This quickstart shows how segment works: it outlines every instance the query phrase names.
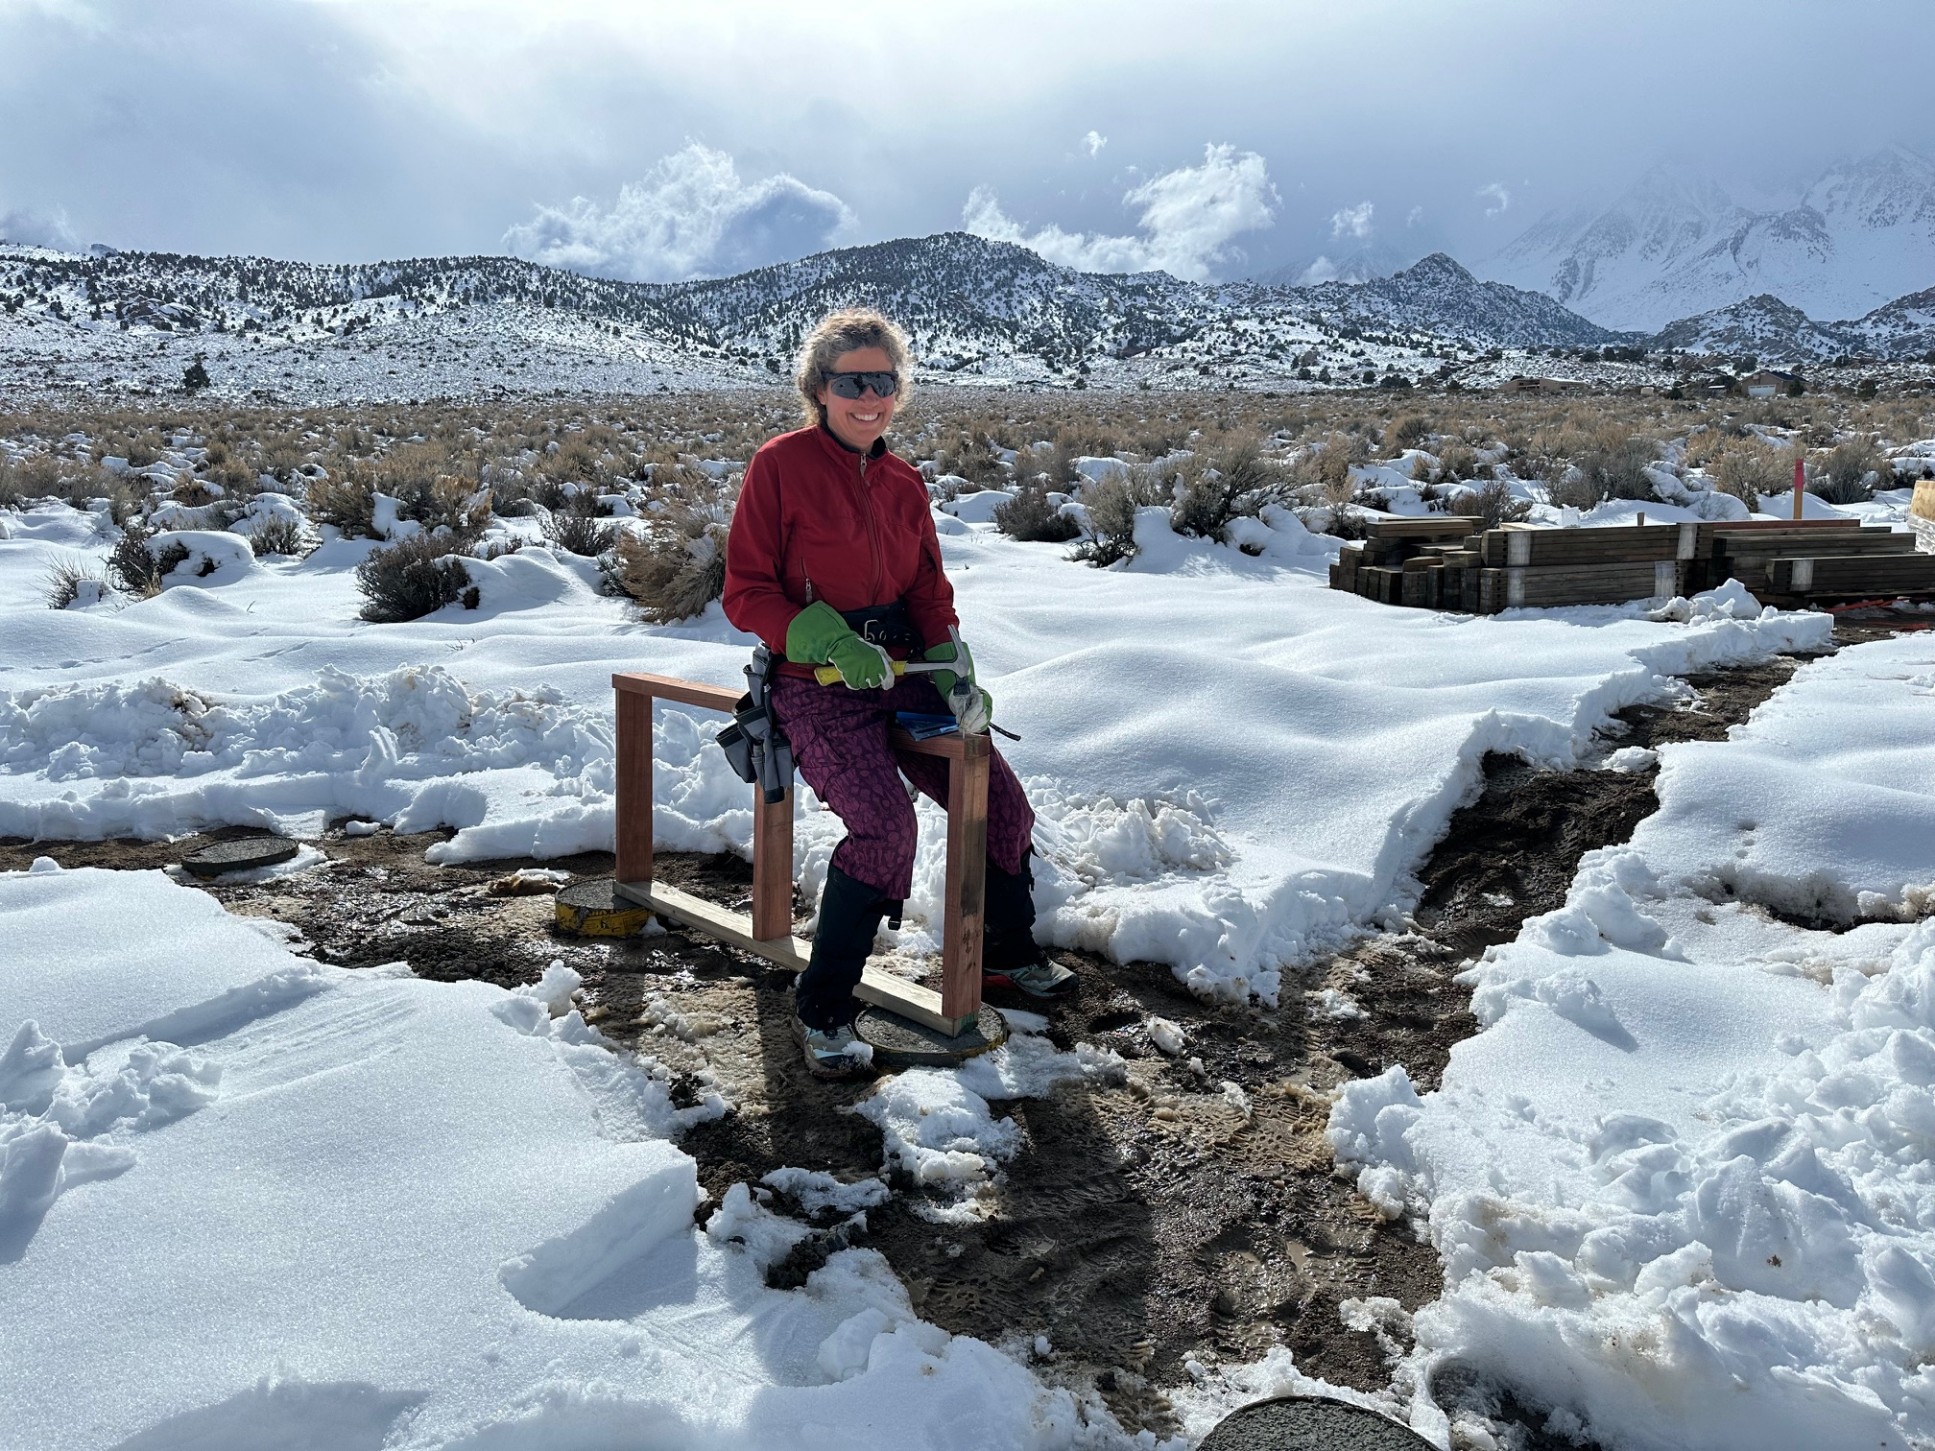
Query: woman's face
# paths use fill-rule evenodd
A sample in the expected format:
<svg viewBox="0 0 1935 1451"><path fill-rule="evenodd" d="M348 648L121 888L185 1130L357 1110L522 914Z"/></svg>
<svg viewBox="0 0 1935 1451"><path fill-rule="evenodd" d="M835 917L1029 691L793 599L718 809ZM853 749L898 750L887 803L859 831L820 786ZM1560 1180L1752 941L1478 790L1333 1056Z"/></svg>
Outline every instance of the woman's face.
<svg viewBox="0 0 1935 1451"><path fill-rule="evenodd" d="M845 399L823 384L817 394L817 400L824 411L828 426L841 441L854 449L865 452L886 432L894 413L897 397L879 398L868 388L859 399ZM877 347L867 347L836 354L829 372L894 372L893 364L886 351Z"/></svg>

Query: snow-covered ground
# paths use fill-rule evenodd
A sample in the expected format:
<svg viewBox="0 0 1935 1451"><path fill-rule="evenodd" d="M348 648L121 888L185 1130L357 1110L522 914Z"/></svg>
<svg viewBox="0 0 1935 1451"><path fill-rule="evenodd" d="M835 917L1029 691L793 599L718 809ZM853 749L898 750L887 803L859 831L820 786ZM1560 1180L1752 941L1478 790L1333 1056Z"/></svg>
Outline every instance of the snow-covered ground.
<svg viewBox="0 0 1935 1451"><path fill-rule="evenodd" d="M1826 640L1826 617L1734 609L1687 623L1654 623L1635 605L1482 620L1387 608L1325 589L1322 571L1337 547L1278 510L1252 543L1261 556L1174 535L1159 508L1142 516L1143 554L1125 571L1097 571L1066 562L1060 546L1016 543L983 526L937 515L968 638L1042 818L1042 907L1054 942L1171 964L1203 992L1276 999L1282 966L1407 903L1408 874L1476 783L1487 750L1569 765L1618 708L1675 696L1675 675ZM632 669L733 684L750 645L713 608L690 625L651 629L596 592L591 562L538 548L472 567L483 598L403 626L359 623L352 571L370 544L335 541L300 563L262 563L174 586L147 602L50 611L37 598L50 563L98 547L90 517L57 505L20 516L0 548L0 608L10 623L0 685L0 834L52 837L180 834L214 822L256 822L314 834L328 816L365 815L405 829L462 828L438 859L563 855L612 842L611 672ZM717 718L665 708L658 727L657 836L669 848L748 850L751 814L744 789L709 742ZM942 874L942 832L928 829L917 871L910 948L930 945ZM805 890L816 893L840 827L807 799L795 847Z"/></svg>
<svg viewBox="0 0 1935 1451"><path fill-rule="evenodd" d="M1561 1408L1559 1423L1615 1448L1925 1447L1935 1432L1935 1172L1935 919L1935 633L1856 646L1807 667L1726 742L1674 744L1661 750L1660 808L1626 845L1587 855L1564 908L1535 920L1469 971L1483 1032L1457 1047L1438 1091L1419 1099L1401 1067L1346 1087L1330 1122L1338 1154L1387 1213L1415 1215L1444 1258L1447 1293L1415 1316L1419 1358L1450 1356Z"/></svg>
<svg viewBox="0 0 1935 1451"><path fill-rule="evenodd" d="M1039 1384L1021 1360L919 1323L878 1257L845 1251L796 1295L764 1290L759 1266L802 1232L736 1189L696 1232L693 1164L662 1141L678 1119L651 1064L617 1058L569 1011L562 977L523 993L318 967L160 877L53 871L0 877L0 1044L0 1364L0 1446L218 1445L327 1426L329 1446L1070 1446L1111 1440L1107 1417ZM1478 969L1482 1033L1425 1103L1394 1077L1353 1088L1338 1108L1339 1149L1389 1211L1429 1214L1453 1289L1418 1320L1422 1353L1458 1353L1593 1421L1615 1446L1680 1444L1676 1410L1771 1345L1794 1367L1746 1378L1752 1418L1818 1414L1852 1395L1881 1435L1912 1422L1922 1320L1886 1344L1885 1307L1923 1304L1917 1169L1887 1132L1919 1133L1917 1032L1872 1038L1919 973L1935 973L1927 930L1892 922L1771 956L1790 931L1699 891L1804 894L1836 828L1885 798L1899 829L1823 866L1860 913L1901 910L1929 830L1926 741L1914 733L1935 664L1871 646L1809 669L1847 751L1797 814L1735 745L1668 753L1661 816L1625 851L1588 859L1574 902ZM1100 572L945 513L936 517L969 638L1041 817L1043 933L1057 942L1166 962L1203 994L1275 1001L1287 967L1411 905L1414 869L1497 750L1563 766L1594 760L1593 733L1623 706L1678 698L1678 674L1827 641L1826 617L1760 612L1736 590L1655 611L1639 604L1473 618L1391 609L1323 588L1334 545L1275 512L1238 549L1174 536L1161 509L1144 511L1134 563ZM9 517L0 562L0 835L179 834L213 822L260 822L302 834L349 813L407 828L459 827L440 860L568 853L612 842L610 672L634 668L731 684L748 644L718 616L648 628L596 592L591 563L538 548L475 566L482 602L402 625L361 624L351 571L371 545L334 539L303 562L237 561L143 602L46 610L43 576L57 560L104 552L95 516L49 504ZM896 1166L973 1202L1014 1146L989 1102L1113 1067L1024 1034L998 1061L885 1080L867 1103ZM659 716L656 839L667 848L746 849L747 793L707 742L717 719L670 708ZM929 817L904 946L932 946L942 835ZM812 894L840 829L805 799L795 867ZM1604 1345L1651 1297L1685 1309L1642 1350ZM1831 1305L1758 1318L1720 1312L1818 1290ZM1790 1280L1750 1261L1789 1239L1805 1249ZM1286 1382L1275 1362L1227 1381L1234 1395ZM1219 1405L1208 1391L1181 1404L1199 1432ZM1891 788L1891 750L1924 784ZM1685 1423L1721 1446L1737 1422ZM1745 1126L1788 1113L1787 1137ZM1769 736L1766 775L1792 752ZM1748 1225L1716 1246L1706 1224Z"/></svg>
<svg viewBox="0 0 1935 1451"><path fill-rule="evenodd" d="M607 1050L568 1003L568 972L522 992L318 966L162 874L39 870L0 875L8 1042L0 1061L0 1447L56 1447L564 1448L957 1447L967 1426L984 1446L1067 1446L1092 1441L1069 1394L1045 1389L1017 1359L917 1321L887 1263L871 1250L841 1250L796 1293L767 1290L761 1270L799 1234L737 1189L695 1229L696 1167L662 1135L720 1106L671 1110L661 1075Z"/></svg>

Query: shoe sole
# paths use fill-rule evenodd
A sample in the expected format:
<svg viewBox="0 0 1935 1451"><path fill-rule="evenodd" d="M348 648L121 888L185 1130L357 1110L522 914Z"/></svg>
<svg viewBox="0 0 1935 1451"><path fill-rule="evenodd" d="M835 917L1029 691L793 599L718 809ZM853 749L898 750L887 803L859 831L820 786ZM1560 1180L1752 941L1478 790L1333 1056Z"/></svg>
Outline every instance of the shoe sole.
<svg viewBox="0 0 1935 1451"><path fill-rule="evenodd" d="M1072 976L1063 984L1049 991L1036 991L1016 982L1005 973L983 975L983 989L1005 989L1022 994L1035 1001L1047 1002L1065 999L1075 995L1080 981Z"/></svg>
<svg viewBox="0 0 1935 1451"><path fill-rule="evenodd" d="M833 1081L863 1077L871 1071L871 1064L855 1062L843 1067L832 1067L815 1058L805 1047L803 1025L795 1018L793 1026L794 1037L801 1050L803 1063L810 1075L825 1081Z"/></svg>

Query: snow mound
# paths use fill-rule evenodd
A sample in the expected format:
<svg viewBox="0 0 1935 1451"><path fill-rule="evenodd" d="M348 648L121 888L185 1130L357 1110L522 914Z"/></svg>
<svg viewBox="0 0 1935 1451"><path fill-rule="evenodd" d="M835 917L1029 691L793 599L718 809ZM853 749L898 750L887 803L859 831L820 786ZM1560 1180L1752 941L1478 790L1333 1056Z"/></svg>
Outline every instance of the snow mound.
<svg viewBox="0 0 1935 1451"><path fill-rule="evenodd" d="M1855 647L1805 667L1727 741L1662 747L1659 809L1624 846L1586 855L1563 908L1527 922L1516 942L1490 949L1466 976L1483 1032L1455 1049L1438 1091L1420 1097L1401 1068L1345 1086L1333 1106L1329 1132L1338 1159L1381 1212L1420 1223L1444 1260L1446 1293L1414 1315L1419 1369L1451 1360L1499 1380L1597 1443L1646 1449L1859 1444L1903 1449L1925 1437L1935 1313L1935 920L1897 920L1927 912L1935 806L1927 698L1935 691L1935 641L1916 635ZM1830 932L1774 920L1741 897L1819 917L1842 907L1866 925Z"/></svg>

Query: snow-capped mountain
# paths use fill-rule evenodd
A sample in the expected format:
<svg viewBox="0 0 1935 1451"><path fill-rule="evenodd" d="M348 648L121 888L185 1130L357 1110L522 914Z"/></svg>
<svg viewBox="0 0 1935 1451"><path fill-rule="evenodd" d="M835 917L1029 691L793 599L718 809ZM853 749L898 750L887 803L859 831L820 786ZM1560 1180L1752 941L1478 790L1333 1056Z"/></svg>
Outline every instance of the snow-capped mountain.
<svg viewBox="0 0 1935 1451"><path fill-rule="evenodd" d="M804 331L834 306L869 302L903 321L928 372L972 379L1061 383L1348 381L1430 371L1484 349L1598 343L1613 336L1546 297L1478 280L1442 253L1380 281L1299 288L1184 283L1166 274L1106 275L1073 272L1012 244L952 233L833 251L723 279L663 285L615 282L501 257L433 258L391 263L324 265L127 252L88 256L0 246L0 380L164 386L179 378L186 354L203 353L218 385L308 396L377 397L508 389L622 392L665 386L770 381L784 373Z"/></svg>
<svg viewBox="0 0 1935 1451"><path fill-rule="evenodd" d="M1811 362L1863 350L1847 324L1819 323L1770 294L1762 294L1732 305L1670 323L1650 340L1651 347L1695 353L1753 355L1769 363Z"/></svg>
<svg viewBox="0 0 1935 1451"><path fill-rule="evenodd" d="M1903 147L1893 146L1824 172L1797 204L1784 210L1756 211L1740 206L1716 185L1679 166L1656 166L1605 210L1555 214L1534 225L1484 265L1485 275L1550 296L1607 327L1651 330L1767 293L1813 317L1851 318L1935 283L1935 163Z"/></svg>

